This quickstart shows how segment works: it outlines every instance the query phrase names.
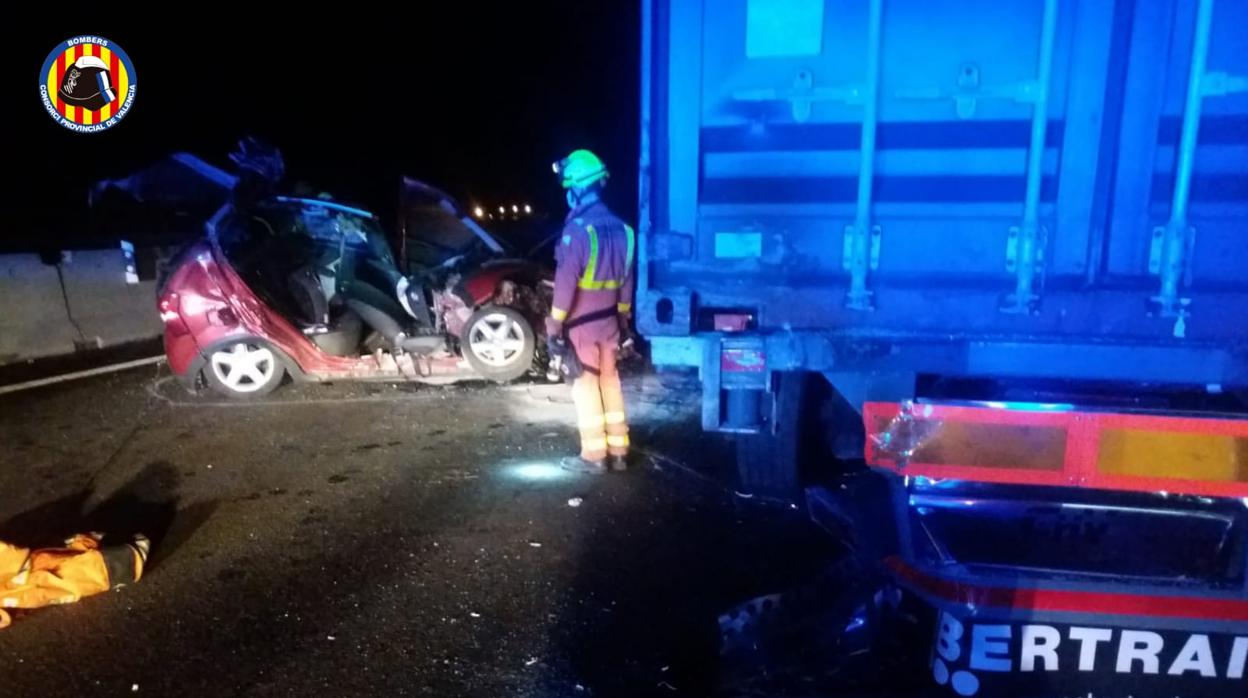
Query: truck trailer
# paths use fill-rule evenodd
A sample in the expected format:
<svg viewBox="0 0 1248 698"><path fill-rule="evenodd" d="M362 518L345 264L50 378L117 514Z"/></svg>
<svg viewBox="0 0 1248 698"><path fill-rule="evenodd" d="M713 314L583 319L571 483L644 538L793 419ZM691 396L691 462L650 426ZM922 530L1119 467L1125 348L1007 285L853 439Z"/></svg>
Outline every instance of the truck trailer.
<svg viewBox="0 0 1248 698"><path fill-rule="evenodd" d="M1248 640L1248 42L1248 3L1232 0L952 0L643 0L637 323L657 366L696 369L702 386L702 427L735 440L740 486L754 492L805 497L814 514L837 522L905 594L932 609L931 648L923 670L949 695L1244 695ZM868 466L874 495L818 485L857 465Z"/></svg>

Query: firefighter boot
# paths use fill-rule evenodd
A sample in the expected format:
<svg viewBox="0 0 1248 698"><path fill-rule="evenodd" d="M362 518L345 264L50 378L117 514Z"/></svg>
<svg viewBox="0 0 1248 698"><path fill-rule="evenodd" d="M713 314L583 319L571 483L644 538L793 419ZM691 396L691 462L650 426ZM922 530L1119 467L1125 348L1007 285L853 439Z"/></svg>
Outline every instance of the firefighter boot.
<svg viewBox="0 0 1248 698"><path fill-rule="evenodd" d="M563 458L560 463L561 468L569 471L594 475L601 475L607 472L606 466L600 461L594 461L588 460L579 456Z"/></svg>

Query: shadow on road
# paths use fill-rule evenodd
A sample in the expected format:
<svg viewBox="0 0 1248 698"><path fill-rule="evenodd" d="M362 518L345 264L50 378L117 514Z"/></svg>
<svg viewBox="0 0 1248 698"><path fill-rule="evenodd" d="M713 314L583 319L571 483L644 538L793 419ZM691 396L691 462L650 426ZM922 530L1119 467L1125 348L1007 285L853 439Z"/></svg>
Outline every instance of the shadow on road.
<svg viewBox="0 0 1248 698"><path fill-rule="evenodd" d="M197 528L210 518L216 506L214 502L199 503L179 508L178 491L180 476L176 468L166 461L155 461L148 464L134 477L114 493L97 503L97 492L92 484L75 493L22 512L0 523L0 539L31 547L53 547L61 545L66 538L78 532L98 531L113 539L127 540L137 533L144 533L153 543L153 554L149 562L149 570L191 537Z"/></svg>

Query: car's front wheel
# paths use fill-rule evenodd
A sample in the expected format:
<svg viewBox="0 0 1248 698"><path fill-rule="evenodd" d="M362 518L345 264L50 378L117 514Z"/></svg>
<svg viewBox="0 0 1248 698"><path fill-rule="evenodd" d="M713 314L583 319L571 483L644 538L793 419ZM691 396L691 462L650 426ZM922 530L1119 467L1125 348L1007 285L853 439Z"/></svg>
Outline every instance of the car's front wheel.
<svg viewBox="0 0 1248 698"><path fill-rule="evenodd" d="M463 354L473 368L482 376L498 382L507 382L520 377L532 368L536 344L535 334L529 321L516 310L501 306L489 306L478 310L467 321L461 340Z"/></svg>
<svg viewBox="0 0 1248 698"><path fill-rule="evenodd" d="M269 394L280 384L285 373L285 368L274 351L254 341L244 340L217 348L209 355L204 371L207 382L213 390L228 397L242 399L258 397Z"/></svg>

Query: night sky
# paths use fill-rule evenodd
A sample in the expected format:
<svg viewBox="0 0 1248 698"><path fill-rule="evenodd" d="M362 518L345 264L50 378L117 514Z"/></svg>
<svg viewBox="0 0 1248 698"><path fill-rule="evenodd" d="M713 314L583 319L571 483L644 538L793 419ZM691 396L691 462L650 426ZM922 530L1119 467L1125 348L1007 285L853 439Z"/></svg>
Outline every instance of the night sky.
<svg viewBox="0 0 1248 698"><path fill-rule="evenodd" d="M559 2L492 3L480 2L439 3L436 15L413 3L401 14L345 17L323 11L306 11L264 21L220 7L175 17L155 9L139 23L113 15L94 20L76 16L9 27L4 75L10 118L6 120L19 223L1 233L8 249L53 239L85 225L86 186L97 178L119 176L168 153L185 149L223 167L236 140L246 132L263 136L283 149L290 178L308 181L342 199L392 216L399 175L408 174L446 189L467 203L532 202L538 209L558 214L563 199L548 165L575 147L591 147L607 161L614 174L607 200L630 218L635 210L639 12L633 2ZM115 128L96 134L76 134L56 124L44 111L37 92L40 68L48 53L65 39L84 34L105 37L128 52L139 78L134 109Z"/></svg>

